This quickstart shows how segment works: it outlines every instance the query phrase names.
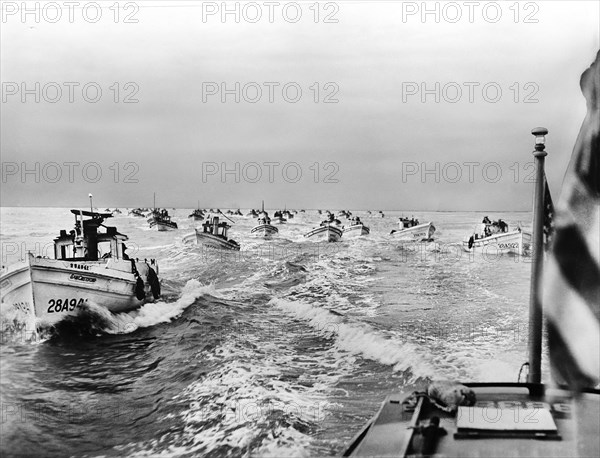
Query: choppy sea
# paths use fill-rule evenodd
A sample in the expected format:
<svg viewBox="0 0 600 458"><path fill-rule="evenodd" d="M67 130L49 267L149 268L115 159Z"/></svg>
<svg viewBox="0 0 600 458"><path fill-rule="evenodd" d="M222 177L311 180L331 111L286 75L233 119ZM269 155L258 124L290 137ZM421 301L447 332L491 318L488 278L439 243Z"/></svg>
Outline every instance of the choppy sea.
<svg viewBox="0 0 600 458"><path fill-rule="evenodd" d="M115 315L90 313L77 322L35 332L35 326L3 303L0 310L0 407L2 456L295 456L335 456L374 414L387 393L434 379L516 382L521 364L526 361L530 258L493 253L469 254L461 250L460 242L484 216L530 226L531 213L386 212L385 218L370 217L363 211L353 212L372 228L370 236L328 244L306 241L302 236L322 219L314 209L298 214L280 229L280 236L272 241L255 240L249 235L255 220L237 216L229 234L242 245L241 253L214 254L180 242L197 225L187 217L191 209L169 210L179 225L177 232L152 231L144 219L121 215L106 222L129 236L129 256L159 259L163 298L132 312ZM47 256L60 229L71 229L73 221L68 209L1 208L2 265L9 264L30 251ZM417 244L396 241L388 235L401 215L434 222L436 242Z"/></svg>

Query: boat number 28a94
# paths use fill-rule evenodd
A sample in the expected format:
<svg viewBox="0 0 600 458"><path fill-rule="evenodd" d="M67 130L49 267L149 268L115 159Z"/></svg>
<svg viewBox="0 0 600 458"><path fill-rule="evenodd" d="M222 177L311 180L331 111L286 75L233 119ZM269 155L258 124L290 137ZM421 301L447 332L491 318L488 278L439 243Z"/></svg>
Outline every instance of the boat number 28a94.
<svg viewBox="0 0 600 458"><path fill-rule="evenodd" d="M82 298L78 300L76 298L68 299L61 300L63 299L50 299L48 303L49 306L46 313L57 313L69 311L73 311L77 307L82 307L80 306L88 301Z"/></svg>

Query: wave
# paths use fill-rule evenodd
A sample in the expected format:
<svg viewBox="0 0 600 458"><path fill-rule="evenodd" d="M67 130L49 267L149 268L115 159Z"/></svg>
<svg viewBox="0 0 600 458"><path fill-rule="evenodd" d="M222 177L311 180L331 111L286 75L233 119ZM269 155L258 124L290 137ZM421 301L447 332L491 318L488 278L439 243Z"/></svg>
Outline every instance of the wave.
<svg viewBox="0 0 600 458"><path fill-rule="evenodd" d="M337 347L342 350L385 365L392 366L394 371L406 371L411 373L414 379L435 376L435 370L427 361L427 355L418 347L412 343L400 341L388 336L364 323L347 323L344 315L319 307L315 307L299 301L290 301L282 299L271 299L271 304L307 322L321 333L323 337L334 339Z"/></svg>

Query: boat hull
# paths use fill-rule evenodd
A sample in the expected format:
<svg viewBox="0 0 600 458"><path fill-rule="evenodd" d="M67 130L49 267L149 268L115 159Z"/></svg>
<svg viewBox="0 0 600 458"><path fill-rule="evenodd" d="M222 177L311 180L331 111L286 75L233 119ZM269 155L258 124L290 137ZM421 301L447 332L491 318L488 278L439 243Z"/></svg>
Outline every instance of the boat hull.
<svg viewBox="0 0 600 458"><path fill-rule="evenodd" d="M390 235L392 235L395 239L400 240L423 241L429 241L433 240L433 236L436 230L432 223L429 222L421 224L408 228L393 230Z"/></svg>
<svg viewBox="0 0 600 458"><path fill-rule="evenodd" d="M511 253L521 255L526 255L531 253L531 246L532 238L530 233L517 230L503 233L497 233L487 237L476 239L472 236L462 241L463 250L467 252L478 251L488 251L496 253Z"/></svg>
<svg viewBox="0 0 600 458"><path fill-rule="evenodd" d="M251 235L258 237L268 238L278 234L279 231L277 227L269 224L262 224L254 227L251 231Z"/></svg>
<svg viewBox="0 0 600 458"><path fill-rule="evenodd" d="M178 228L177 224L174 222L167 222L154 219L151 219L149 222L150 228L152 229L156 228L159 232L171 231L172 230L177 230Z"/></svg>
<svg viewBox="0 0 600 458"><path fill-rule="evenodd" d="M322 226L314 229L304 236L314 241L319 241L336 242L340 240L343 234L343 230L339 228L332 226Z"/></svg>
<svg viewBox="0 0 600 458"><path fill-rule="evenodd" d="M52 325L69 316L75 316L88 305L100 306L113 314L137 309L152 297L150 285L145 281L144 287L145 295L144 299L138 300L135 293L136 285L136 277L131 271L131 261L102 261L86 262L55 260L46 258L37 258L30 254L27 259L11 266L3 271L0 281L2 291L1 301L35 317L39 325ZM136 268L143 279L147 278L149 267L143 262L136 262Z"/></svg>
<svg viewBox="0 0 600 458"><path fill-rule="evenodd" d="M352 237L365 236L370 234L370 229L367 227L363 225L357 224L359 225L354 225L344 228L343 232L343 236L346 237Z"/></svg>
<svg viewBox="0 0 600 458"><path fill-rule="evenodd" d="M240 245L236 242L230 239L225 239L221 237L195 229L195 233L189 234L182 239L183 243L195 243L203 247L207 247L217 249L233 250L240 251Z"/></svg>

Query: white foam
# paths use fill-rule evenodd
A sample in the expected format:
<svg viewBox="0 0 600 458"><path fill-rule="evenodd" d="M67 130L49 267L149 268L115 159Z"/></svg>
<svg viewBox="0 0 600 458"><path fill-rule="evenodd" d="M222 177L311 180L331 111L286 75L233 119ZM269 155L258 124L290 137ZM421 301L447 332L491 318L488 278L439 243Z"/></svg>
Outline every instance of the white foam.
<svg viewBox="0 0 600 458"><path fill-rule="evenodd" d="M315 307L299 301L289 301L281 299L273 299L269 302L299 318L307 321L327 338L334 338L337 347L341 350L373 360L383 364L392 366L395 371L411 370L414 377L432 377L435 371L427 361L427 356L416 345L389 337L365 324L358 324L346 323L344 317L336 315L321 307Z"/></svg>
<svg viewBox="0 0 600 458"><path fill-rule="evenodd" d="M187 282L178 300L171 303L161 302L147 303L139 309L130 312L113 315L105 309L98 307L94 311L101 314L109 324L106 332L115 334L128 333L132 332L139 328L149 327L157 324L169 322L183 313L185 309L196 301L199 297L209 294L215 296L216 292L213 284L209 285L202 285L198 280L192 279Z"/></svg>

